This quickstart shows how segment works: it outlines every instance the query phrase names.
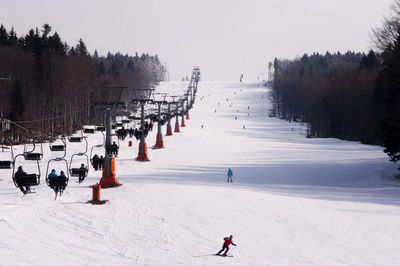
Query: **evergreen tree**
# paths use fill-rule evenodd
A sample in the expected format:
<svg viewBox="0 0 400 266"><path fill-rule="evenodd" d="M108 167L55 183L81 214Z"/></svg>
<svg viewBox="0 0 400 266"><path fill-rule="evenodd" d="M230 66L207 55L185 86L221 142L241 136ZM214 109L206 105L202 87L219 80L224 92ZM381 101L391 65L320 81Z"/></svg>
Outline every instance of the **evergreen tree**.
<svg viewBox="0 0 400 266"><path fill-rule="evenodd" d="M23 95L22 88L18 79L15 83L13 90L11 92L10 98L11 106L12 106L9 113L9 116L8 116L10 120L17 121L22 119L25 106Z"/></svg>
<svg viewBox="0 0 400 266"><path fill-rule="evenodd" d="M42 39L46 41L47 39L47 37L51 31L52 27L48 24L47 23L43 25L42 34Z"/></svg>
<svg viewBox="0 0 400 266"><path fill-rule="evenodd" d="M11 46L15 46L17 44L18 38L16 33L13 27L12 27L9 33L9 45Z"/></svg>
<svg viewBox="0 0 400 266"><path fill-rule="evenodd" d="M8 33L6 29L3 25L2 23L0 26L0 45L9 45L9 37Z"/></svg>
<svg viewBox="0 0 400 266"><path fill-rule="evenodd" d="M81 56L87 56L88 54L88 52L85 44L82 39L79 39L79 41L77 45L75 51L76 49L77 54Z"/></svg>

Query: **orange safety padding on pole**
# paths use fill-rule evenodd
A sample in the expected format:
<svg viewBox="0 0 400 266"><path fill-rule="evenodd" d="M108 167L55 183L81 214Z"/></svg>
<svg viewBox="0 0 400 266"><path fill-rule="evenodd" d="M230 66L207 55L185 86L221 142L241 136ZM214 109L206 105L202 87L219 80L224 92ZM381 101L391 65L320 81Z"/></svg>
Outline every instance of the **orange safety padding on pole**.
<svg viewBox="0 0 400 266"><path fill-rule="evenodd" d="M168 126L167 124L167 129L166 136L170 136L174 134L172 134L172 129L171 125Z"/></svg>
<svg viewBox="0 0 400 266"><path fill-rule="evenodd" d="M175 128L174 132L179 133L180 133L179 123L175 123Z"/></svg>
<svg viewBox="0 0 400 266"><path fill-rule="evenodd" d="M182 116L181 125L181 127L185 127L185 121L184 116Z"/></svg>
<svg viewBox="0 0 400 266"><path fill-rule="evenodd" d="M128 147L132 147L132 141L129 141L128 143Z"/></svg>
<svg viewBox="0 0 400 266"><path fill-rule="evenodd" d="M107 171L106 168L107 166L105 165L103 169L101 181L100 179L100 185L103 187L110 187L119 185L119 183L117 179L116 180L115 165L114 159L113 157L109 160L111 160L110 165L111 163L111 176L109 177L106 176Z"/></svg>
<svg viewBox="0 0 400 266"><path fill-rule="evenodd" d="M97 184L95 185L93 185L92 188L92 200L95 201L100 201L100 195L101 185Z"/></svg>
<svg viewBox="0 0 400 266"><path fill-rule="evenodd" d="M163 136L162 134L158 134L157 132L156 142L155 146L152 148L159 149L164 148L163 141Z"/></svg>
<svg viewBox="0 0 400 266"><path fill-rule="evenodd" d="M188 120L190 119L189 114L189 112L187 112L186 117L187 121Z"/></svg>
<svg viewBox="0 0 400 266"><path fill-rule="evenodd" d="M139 146L138 157L135 159L138 161L150 161L148 156L147 149L147 143L144 143L144 151L145 152L141 151L141 146L139 142Z"/></svg>

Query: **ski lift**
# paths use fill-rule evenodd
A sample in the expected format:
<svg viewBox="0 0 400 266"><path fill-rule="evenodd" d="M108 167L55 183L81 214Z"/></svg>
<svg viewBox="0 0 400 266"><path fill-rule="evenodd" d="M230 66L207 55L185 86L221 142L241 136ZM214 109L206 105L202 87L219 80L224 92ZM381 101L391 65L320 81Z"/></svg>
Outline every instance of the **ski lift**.
<svg viewBox="0 0 400 266"><path fill-rule="evenodd" d="M96 131L101 131L102 132L106 130L104 126L97 126L96 129Z"/></svg>
<svg viewBox="0 0 400 266"><path fill-rule="evenodd" d="M41 142L40 145L38 145L40 148L40 152L34 152L36 148L35 136L32 135L32 138L31 138L33 146L32 150L28 151L28 144L29 143L25 142L24 147L24 153L23 151L24 159L27 160L41 160L43 156L43 146Z"/></svg>
<svg viewBox="0 0 400 266"><path fill-rule="evenodd" d="M70 175L74 177L79 177L83 176L85 178L87 177L89 164L89 158L87 154L88 148L88 143L85 137L84 139L86 143L86 147L85 152L80 153L76 153L71 156L69 168L70 172ZM85 169L79 168L73 168L72 165L74 157L86 157L86 167Z"/></svg>
<svg viewBox="0 0 400 266"><path fill-rule="evenodd" d="M112 140L112 144L108 145L106 145L106 152L109 154L118 154L120 144L119 139L116 134L111 134L111 140L113 136L116 137L117 137L117 143L119 144L113 144L116 142Z"/></svg>
<svg viewBox="0 0 400 266"><path fill-rule="evenodd" d="M9 150L10 148L11 159L10 161L6 160L0 160L0 169L11 169L11 168L13 164L13 157L14 159L13 153L13 149L11 141L8 140L10 144ZM6 142L1 143L4 145L5 143ZM2 146L2 149L4 149L4 146Z"/></svg>
<svg viewBox="0 0 400 266"><path fill-rule="evenodd" d="M117 122L116 125L116 127L123 127L123 123Z"/></svg>
<svg viewBox="0 0 400 266"><path fill-rule="evenodd" d="M68 163L66 159L63 158L65 157L56 157L58 158L51 159L48 161L46 173L46 181L47 185L51 188L56 187L64 187L64 188L68 185L69 177ZM65 164L66 172L65 170L66 176L64 177L59 176L56 178L49 178L48 175L49 167L51 162L65 162Z"/></svg>
<svg viewBox="0 0 400 266"><path fill-rule="evenodd" d="M23 187L27 187L36 186L40 184L40 178L41 174L40 169L38 156L37 158L36 156L36 160L38 172L37 174L35 173L29 174L25 173L22 175L16 175L15 170L16 161L19 156L25 156L24 152L23 154L19 154L14 158L13 163L13 167L12 178L14 183L16 187L20 188Z"/></svg>
<svg viewBox="0 0 400 266"><path fill-rule="evenodd" d="M61 187L65 188L67 186L69 178L69 174L68 163L66 159L65 158L66 154L66 150L64 148L64 155L61 157L57 157L53 159L48 160L46 172L46 181L47 185L51 188L56 187ZM59 176L56 178L49 178L48 175L49 167L51 162L64 162L66 167L66 176L64 177ZM62 139L64 143L65 143L65 140Z"/></svg>
<svg viewBox="0 0 400 266"><path fill-rule="evenodd" d="M78 142L81 142L83 138L83 134L81 130L81 137L73 136L69 136L68 138L70 143L71 142L76 142L74 143Z"/></svg>
<svg viewBox="0 0 400 266"><path fill-rule="evenodd" d="M90 161L92 165L94 165L93 158L94 154L93 153L94 149L99 149L103 147L105 146L105 136L103 132L101 132L103 136L103 142L104 143L95 145L91 148L90 157ZM105 148L101 149L103 150Z"/></svg>
<svg viewBox="0 0 400 266"><path fill-rule="evenodd" d="M95 128L87 126L84 126L83 129L83 133L90 134L94 134L95 132Z"/></svg>
<svg viewBox="0 0 400 266"><path fill-rule="evenodd" d="M66 143L63 136L62 138L61 138L61 139L63 143L64 144L51 144L51 142L49 142L50 150L53 151L65 151L66 149Z"/></svg>

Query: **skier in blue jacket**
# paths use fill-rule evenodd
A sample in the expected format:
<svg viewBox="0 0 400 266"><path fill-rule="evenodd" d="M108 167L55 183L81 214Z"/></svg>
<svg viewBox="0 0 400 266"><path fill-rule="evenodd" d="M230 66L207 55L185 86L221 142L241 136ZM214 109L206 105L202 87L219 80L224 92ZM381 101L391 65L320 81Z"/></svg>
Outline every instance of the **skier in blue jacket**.
<svg viewBox="0 0 400 266"><path fill-rule="evenodd" d="M227 174L227 178L228 176L227 182L229 182L233 183L232 178L233 173L231 169L229 167Z"/></svg>
<svg viewBox="0 0 400 266"><path fill-rule="evenodd" d="M51 172L48 176L48 178L57 178L58 176L53 168Z"/></svg>

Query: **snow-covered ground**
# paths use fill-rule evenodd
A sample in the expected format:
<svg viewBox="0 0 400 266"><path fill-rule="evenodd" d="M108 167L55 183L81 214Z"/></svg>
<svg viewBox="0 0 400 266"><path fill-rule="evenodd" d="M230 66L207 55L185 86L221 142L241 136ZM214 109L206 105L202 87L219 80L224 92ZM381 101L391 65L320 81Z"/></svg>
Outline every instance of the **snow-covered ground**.
<svg viewBox="0 0 400 266"><path fill-rule="evenodd" d="M109 202L98 207L84 203L91 198L91 185L99 181L100 172L90 171L88 178L80 186L73 177L63 196L55 201L53 192L45 185L44 178L48 160L52 156L45 145L45 156L41 164L42 184L36 188L36 193L24 196L13 184L10 170L0 170L0 265L317 265L400 265L400 183L392 177L396 170L379 147L331 139L305 139L305 126L268 117L268 110L271 104L267 96L268 90L253 83L221 82L200 82L195 106L190 112L190 118L181 132L164 138L166 149L149 151L150 162L135 162L138 144L135 139L133 147L128 147L128 139L121 143L120 153L116 161L117 177L124 186L101 190L101 197ZM220 249L225 236L231 235L237 245L228 252L235 257L211 256ZM68 143L68 157L82 148L82 144ZM90 147L103 141L101 134L89 136ZM226 173L229 166L234 172L234 183L226 183ZM156 129L147 138L148 147L154 146ZM35 164L20 161L28 172ZM159 92L175 86L161 85ZM7 159L7 154L0 153L1 158ZM50 168L61 169L59 164Z"/></svg>

